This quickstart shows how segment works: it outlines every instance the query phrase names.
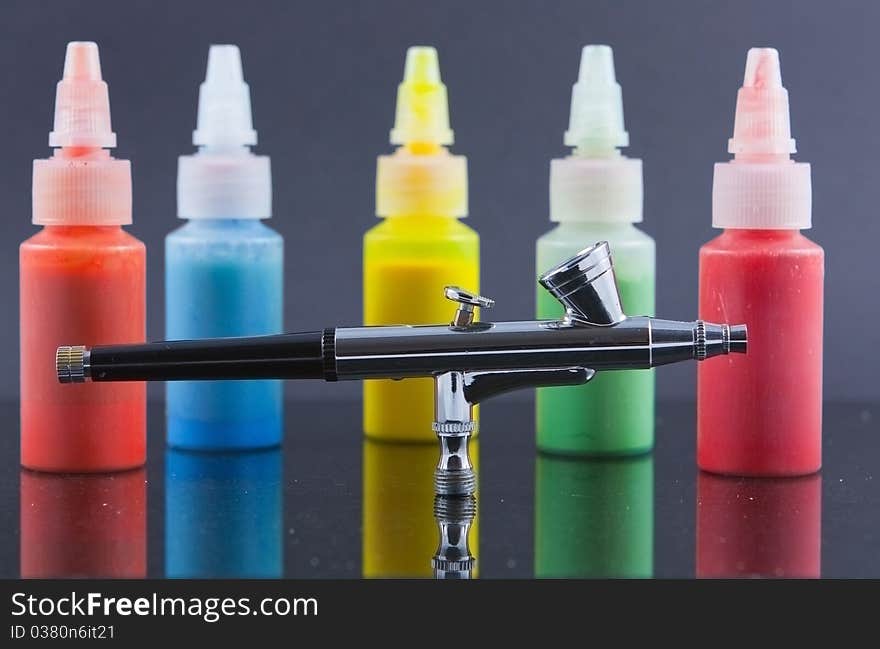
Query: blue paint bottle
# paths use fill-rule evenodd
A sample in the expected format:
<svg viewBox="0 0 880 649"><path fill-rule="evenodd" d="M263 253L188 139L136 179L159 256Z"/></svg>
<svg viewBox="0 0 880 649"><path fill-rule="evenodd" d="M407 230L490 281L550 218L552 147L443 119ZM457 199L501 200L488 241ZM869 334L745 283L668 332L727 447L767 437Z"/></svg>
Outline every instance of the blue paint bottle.
<svg viewBox="0 0 880 649"><path fill-rule="evenodd" d="M258 140L252 125L249 89L243 78L239 49L231 44L210 47L206 78L200 89L198 123L192 139L199 152L179 158L178 179L178 216L189 221L166 237L166 338L189 339L281 333L283 316L283 238L260 221L271 216L271 178L269 157L255 155L249 150ZM192 449L233 449L266 447L280 444L282 437L282 387L279 381L245 381L169 382L167 386L168 442L170 446Z"/></svg>

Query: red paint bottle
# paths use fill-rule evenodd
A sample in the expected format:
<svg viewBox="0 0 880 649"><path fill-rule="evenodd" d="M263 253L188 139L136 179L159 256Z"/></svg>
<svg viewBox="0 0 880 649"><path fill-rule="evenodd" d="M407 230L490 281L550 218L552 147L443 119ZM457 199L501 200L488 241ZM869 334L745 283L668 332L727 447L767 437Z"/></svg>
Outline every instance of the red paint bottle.
<svg viewBox="0 0 880 649"><path fill-rule="evenodd" d="M97 46L93 43L69 43L63 77L57 86L55 124L48 143L55 149L52 158L33 161L33 222L44 228L20 246L21 419L21 463L28 468L56 472L105 472L142 466L146 452L146 387L141 383L59 385L55 369L55 350L71 338L93 344L144 342L145 336L145 245L122 229L132 218L130 162L113 158L106 149L116 147L116 135L112 132L107 84L102 79Z"/></svg>
<svg viewBox="0 0 880 649"><path fill-rule="evenodd" d="M822 360L824 250L799 232L812 226L810 165L789 159L795 148L790 132L787 92L782 84L777 51L770 49L751 49L748 55L744 84L738 95L735 127L729 148L734 160L716 164L713 191L713 225L725 231L701 248L699 316L709 321L746 322L749 333L748 355L728 357L698 366L697 460L701 469L716 473L755 476L792 476L813 473L821 468Z"/></svg>

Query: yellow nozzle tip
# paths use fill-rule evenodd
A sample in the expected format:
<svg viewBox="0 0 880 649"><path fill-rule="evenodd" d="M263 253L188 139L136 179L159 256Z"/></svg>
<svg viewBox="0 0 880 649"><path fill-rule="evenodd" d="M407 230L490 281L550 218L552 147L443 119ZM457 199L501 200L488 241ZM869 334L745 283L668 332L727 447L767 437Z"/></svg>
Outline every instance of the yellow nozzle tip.
<svg viewBox="0 0 880 649"><path fill-rule="evenodd" d="M426 46L414 46L407 49L403 83L434 85L441 84L438 53L434 47Z"/></svg>
<svg viewBox="0 0 880 649"><path fill-rule="evenodd" d="M414 46L407 49L404 77L398 89L395 125L391 132L391 143L397 145L450 145L453 140L453 134L449 126L448 107L446 89L441 80L437 50L427 46Z"/></svg>

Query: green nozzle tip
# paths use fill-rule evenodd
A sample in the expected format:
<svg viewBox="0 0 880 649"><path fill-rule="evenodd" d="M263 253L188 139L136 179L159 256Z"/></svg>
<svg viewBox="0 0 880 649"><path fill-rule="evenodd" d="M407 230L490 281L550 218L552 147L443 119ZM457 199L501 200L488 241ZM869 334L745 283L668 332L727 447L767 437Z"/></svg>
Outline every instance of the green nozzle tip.
<svg viewBox="0 0 880 649"><path fill-rule="evenodd" d="M573 87L569 128L565 135L565 144L583 152L600 154L614 152L617 148L627 146L629 142L628 134L624 127L622 96L621 88L616 79L612 48L605 45L587 45L582 51L578 79Z"/></svg>
<svg viewBox="0 0 880 649"><path fill-rule="evenodd" d="M395 125L390 134L390 142L396 145L423 144L450 145L453 141L453 133L449 126L448 103L446 89L441 80L438 56L435 47L415 46L408 48L403 80L398 89Z"/></svg>
<svg viewBox="0 0 880 649"><path fill-rule="evenodd" d="M605 45L588 45L583 48L580 62L578 82L608 85L617 84L614 64L612 47Z"/></svg>

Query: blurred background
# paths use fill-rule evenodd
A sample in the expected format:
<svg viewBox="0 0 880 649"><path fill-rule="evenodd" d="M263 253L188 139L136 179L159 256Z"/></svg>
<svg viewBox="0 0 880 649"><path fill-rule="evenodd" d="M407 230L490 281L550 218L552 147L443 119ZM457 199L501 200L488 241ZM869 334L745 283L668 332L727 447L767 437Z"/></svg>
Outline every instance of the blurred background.
<svg viewBox="0 0 880 649"><path fill-rule="evenodd" d="M482 237L482 293L498 300L493 319L524 319L534 315L534 244L548 228L548 160L567 154L562 142L582 45L592 43L613 45L631 143L626 155L643 158L645 167L645 230L656 238L658 249L658 316L688 320L697 317L697 248L713 236L710 211L713 162L726 160L735 101L749 46L778 47L790 100L797 159L813 164L814 228L808 235L826 248L825 394L828 400L872 400L878 395L874 369L880 347L877 254L880 183L875 180L880 136L877 127L880 4L845 0L705 2L668 1L449 1L297 2L288 0L64 1L5 0L0 8L0 100L4 139L0 169L5 235L0 252L0 334L8 341L18 340L18 244L37 230L31 223L31 159L50 156L47 140L67 40L98 41L119 144L113 155L133 161L134 225L129 229L148 246L148 337L164 337L163 237L177 225L175 191L177 156L190 152L198 92L210 43L236 43L241 49L260 142L255 151L273 157L274 218L268 223L286 237L286 329L295 330L361 323L361 235L374 224L375 156L391 150L388 139L406 48L414 43L436 45L449 95L455 152L469 157L471 213L467 221ZM660 398L693 399L695 364L680 364L658 371ZM291 396L334 399L360 394L358 384L287 384ZM17 353L11 369L0 375L0 397L16 398L18 391ZM525 392L507 398L530 398Z"/></svg>

